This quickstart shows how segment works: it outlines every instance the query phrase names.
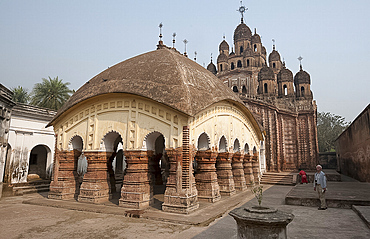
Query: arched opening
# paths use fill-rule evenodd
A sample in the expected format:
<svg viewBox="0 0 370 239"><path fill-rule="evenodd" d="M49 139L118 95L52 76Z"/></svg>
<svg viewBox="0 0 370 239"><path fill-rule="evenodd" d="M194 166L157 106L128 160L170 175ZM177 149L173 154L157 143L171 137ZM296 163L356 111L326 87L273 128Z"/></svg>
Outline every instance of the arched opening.
<svg viewBox="0 0 370 239"><path fill-rule="evenodd" d="M220 64L220 71L223 71L223 66L224 65Z"/></svg>
<svg viewBox="0 0 370 239"><path fill-rule="evenodd" d="M266 82L264 85L264 93L268 93L268 87Z"/></svg>
<svg viewBox="0 0 370 239"><path fill-rule="evenodd" d="M302 85L301 90L301 96L304 96L305 94L305 89Z"/></svg>
<svg viewBox="0 0 370 239"><path fill-rule="evenodd" d="M232 90L234 90L232 91L238 93L239 92L237 86L233 86Z"/></svg>
<svg viewBox="0 0 370 239"><path fill-rule="evenodd" d="M127 166L124 153L122 141L121 143L120 141L117 147L116 154L112 162L112 167L114 174L115 186L116 192L120 192L122 187L124 176L126 172L126 168Z"/></svg>
<svg viewBox="0 0 370 239"><path fill-rule="evenodd" d="M288 94L287 91L287 85L284 85L283 87L284 95L286 96Z"/></svg>
<svg viewBox="0 0 370 239"><path fill-rule="evenodd" d="M253 148L253 155L256 155L257 154L257 150L255 146Z"/></svg>
<svg viewBox="0 0 370 239"><path fill-rule="evenodd" d="M240 68L242 67L242 64L241 60L238 60L237 63L237 67Z"/></svg>
<svg viewBox="0 0 370 239"><path fill-rule="evenodd" d="M248 143L246 143L244 149L244 153L249 155L250 154L249 150L249 146Z"/></svg>
<svg viewBox="0 0 370 239"><path fill-rule="evenodd" d="M240 46L240 54L244 53L243 52L243 46Z"/></svg>
<svg viewBox="0 0 370 239"><path fill-rule="evenodd" d="M38 145L32 148L30 155L27 181L32 181L42 179L46 179L46 169L48 154L51 154L51 150L45 145Z"/></svg>
<svg viewBox="0 0 370 239"><path fill-rule="evenodd" d="M121 136L118 132L112 131L105 135L101 143L101 149L106 151L107 153L111 153L111 154L107 162L107 170L109 175L110 193L113 199L119 197L119 191L121 190L117 190L117 187L121 187L123 182L123 177L120 179L116 180L115 170L114 172L113 168L118 166L117 165L118 161L123 160L124 159L122 150L122 159L119 159L116 157L118 153L118 147L120 144L123 145L122 138ZM114 159L115 163L113 164Z"/></svg>
<svg viewBox="0 0 370 239"><path fill-rule="evenodd" d="M232 61L231 65L231 69L232 71L235 67L234 63Z"/></svg>
<svg viewBox="0 0 370 239"><path fill-rule="evenodd" d="M254 52L258 51L257 50L257 46L258 45L254 44Z"/></svg>
<svg viewBox="0 0 370 239"><path fill-rule="evenodd" d="M80 194L80 188L83 181L84 174L88 171L87 170L88 165L86 157L82 154L83 146L83 141L81 137L77 135L76 135L74 136L73 136L69 143L69 149L73 152L74 164L74 168L73 173L75 181L75 196L74 194L75 199L77 199L79 194Z"/></svg>
<svg viewBox="0 0 370 239"><path fill-rule="evenodd" d="M222 136L219 143L219 152L227 152L227 142L225 136Z"/></svg>
<svg viewBox="0 0 370 239"><path fill-rule="evenodd" d="M234 154L236 152L240 152L240 144L238 139L235 139L233 148Z"/></svg>
<svg viewBox="0 0 370 239"><path fill-rule="evenodd" d="M153 191L154 199L159 201L163 203L163 199L160 195L164 194L166 187L167 179L169 175L169 163L167 155L165 151L165 139L163 135L159 132L156 131L149 134L146 138L146 143L147 149L150 153L152 155L149 159L149 166L148 164L150 179L150 184Z"/></svg>
<svg viewBox="0 0 370 239"><path fill-rule="evenodd" d="M247 90L244 84L242 88L242 93L246 94L247 92Z"/></svg>
<svg viewBox="0 0 370 239"><path fill-rule="evenodd" d="M276 68L276 63L273 63L273 68Z"/></svg>
<svg viewBox="0 0 370 239"><path fill-rule="evenodd" d="M250 65L250 61L251 60L247 59L247 67L251 66Z"/></svg>
<svg viewBox="0 0 370 239"><path fill-rule="evenodd" d="M197 147L199 151L203 151L208 150L210 149L209 140L209 139L208 135L204 132L199 136L198 141L198 147Z"/></svg>
<svg viewBox="0 0 370 239"><path fill-rule="evenodd" d="M75 136L70 140L69 147L70 150L79 150L77 151L82 152L83 148L83 141L81 137L77 135Z"/></svg>

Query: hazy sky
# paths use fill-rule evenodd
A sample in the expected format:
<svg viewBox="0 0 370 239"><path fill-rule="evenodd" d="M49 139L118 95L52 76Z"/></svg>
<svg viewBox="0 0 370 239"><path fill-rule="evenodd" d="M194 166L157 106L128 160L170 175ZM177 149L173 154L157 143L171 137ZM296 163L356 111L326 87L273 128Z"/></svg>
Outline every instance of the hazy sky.
<svg viewBox="0 0 370 239"><path fill-rule="evenodd" d="M218 47L224 34L230 46L233 44L233 33L240 20L240 14L236 11L240 5L240 1L232 0L182 0L133 1L125 0L116 1L112 0L72 0L55 1L45 0L0 0L0 83L10 88L20 85L31 90L34 84L44 78L57 76L65 81L71 83L70 87L76 90L87 81L108 67L131 57L156 49L159 32L158 24L163 23L163 40L166 45L172 46L172 34L176 32L176 48L183 53L184 49L183 39L188 39L187 50L189 57L193 59L196 50L198 63L207 66L212 52L216 62L218 51ZM268 53L272 51L272 39L276 40L276 47L287 66L295 74L299 69L299 63L297 59L301 54L303 67L311 76L311 87L320 112L325 111L344 116L350 122L369 104L370 71L370 0L345 1L341 0L255 0L242 2L248 9L245 15L245 21L252 31L256 28Z"/></svg>

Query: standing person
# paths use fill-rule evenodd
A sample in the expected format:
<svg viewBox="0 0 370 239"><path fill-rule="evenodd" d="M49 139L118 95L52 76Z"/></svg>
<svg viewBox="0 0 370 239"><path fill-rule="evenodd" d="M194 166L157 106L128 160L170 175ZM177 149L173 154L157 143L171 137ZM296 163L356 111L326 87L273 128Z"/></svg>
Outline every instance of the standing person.
<svg viewBox="0 0 370 239"><path fill-rule="evenodd" d="M307 178L306 172L304 170L300 170L299 174L301 177L301 184L306 183L307 184L308 183Z"/></svg>
<svg viewBox="0 0 370 239"><path fill-rule="evenodd" d="M326 210L327 208L325 197L326 187L326 178L325 174L322 170L322 166L321 165L317 165L316 168L317 172L315 174L314 187L314 191L318 191L319 198L321 203L321 206L317 209L322 210Z"/></svg>

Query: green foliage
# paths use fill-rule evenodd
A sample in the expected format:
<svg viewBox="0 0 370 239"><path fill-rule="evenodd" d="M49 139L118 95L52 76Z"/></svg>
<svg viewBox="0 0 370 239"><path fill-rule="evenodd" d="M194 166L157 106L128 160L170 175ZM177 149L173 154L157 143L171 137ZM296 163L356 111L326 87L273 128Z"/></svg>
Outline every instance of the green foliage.
<svg viewBox="0 0 370 239"><path fill-rule="evenodd" d="M30 93L29 95L28 90L20 86L13 88L10 90L14 93L13 94L12 100L15 102L27 104L29 102L30 98Z"/></svg>
<svg viewBox="0 0 370 239"><path fill-rule="evenodd" d="M42 83L35 83L32 93L31 104L42 107L49 108L54 110L58 110L69 98L72 91L68 88L69 82L64 83L57 77L53 79L49 75L49 79L42 78Z"/></svg>
<svg viewBox="0 0 370 239"><path fill-rule="evenodd" d="M317 122L317 129L318 139L319 151L322 152L331 152L335 151L335 147L334 142L339 135L349 126L350 122L346 122L344 117L337 115L332 114L329 112L320 112L318 113Z"/></svg>
<svg viewBox="0 0 370 239"><path fill-rule="evenodd" d="M263 196L263 186L259 184L255 186L254 185L251 189L252 194L253 193L257 200L259 204L260 207L262 202Z"/></svg>

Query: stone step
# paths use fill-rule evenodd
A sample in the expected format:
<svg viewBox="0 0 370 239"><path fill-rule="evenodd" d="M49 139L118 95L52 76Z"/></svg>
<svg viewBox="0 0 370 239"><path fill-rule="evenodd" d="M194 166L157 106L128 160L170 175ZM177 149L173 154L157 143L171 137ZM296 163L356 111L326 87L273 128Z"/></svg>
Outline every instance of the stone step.
<svg viewBox="0 0 370 239"><path fill-rule="evenodd" d="M285 185L294 185L294 178L292 174L288 173L275 173L267 172L265 173L264 173L261 179L261 183L264 184Z"/></svg>
<svg viewBox="0 0 370 239"><path fill-rule="evenodd" d="M26 194L42 192L49 191L49 184L42 184L38 185L33 185L25 186L17 187L19 186L13 187L13 195L18 196L20 196Z"/></svg>

